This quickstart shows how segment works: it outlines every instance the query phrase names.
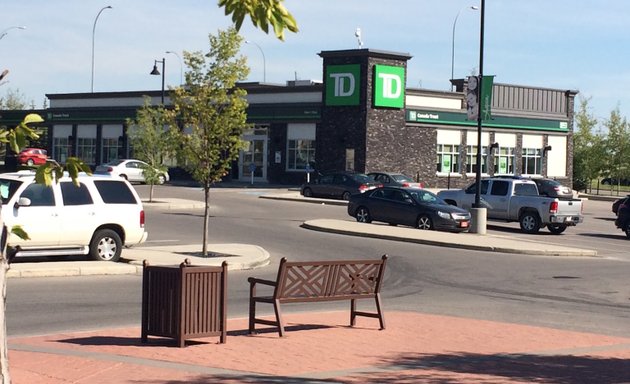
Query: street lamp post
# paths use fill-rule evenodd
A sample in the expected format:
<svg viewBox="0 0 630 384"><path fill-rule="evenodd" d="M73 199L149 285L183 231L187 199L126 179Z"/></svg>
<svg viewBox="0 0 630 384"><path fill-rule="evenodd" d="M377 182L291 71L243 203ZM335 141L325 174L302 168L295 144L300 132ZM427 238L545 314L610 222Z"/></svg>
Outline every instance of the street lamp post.
<svg viewBox="0 0 630 384"><path fill-rule="evenodd" d="M98 19L101 13L106 9L112 9L112 6L106 6L101 9L98 13L94 21L92 35L92 53L91 74L91 92L94 92L94 50L95 34L95 30Z"/></svg>
<svg viewBox="0 0 630 384"><path fill-rule="evenodd" d="M19 29L23 30L27 28L24 26L13 26L6 29L5 29L1 32L0 33L0 39L1 39L6 35L7 35L9 30L15 29Z"/></svg>
<svg viewBox="0 0 630 384"><path fill-rule="evenodd" d="M161 94L161 104L164 105L165 91L165 58L161 59L163 60L154 60L154 66L151 72L149 73L152 75L162 75ZM157 67L157 63L161 63L162 65L162 71L161 74Z"/></svg>
<svg viewBox="0 0 630 384"><path fill-rule="evenodd" d="M266 61L264 52L260 46L256 43L252 41L248 40L246 40L245 43L248 44L254 44L260 51L262 55L263 59L263 82L266 82Z"/></svg>
<svg viewBox="0 0 630 384"><path fill-rule="evenodd" d="M166 51L166 54L174 54L178 58L180 66L180 85L183 85L183 67L181 57L176 52L172 51Z"/></svg>
<svg viewBox="0 0 630 384"><path fill-rule="evenodd" d="M483 94L483 68L484 46L484 26L485 0L481 0L480 23L479 60L479 78L477 90L479 101L477 107L477 152L476 156L477 166L475 182L475 198L473 207L471 213L473 224L471 228L471 233L486 234L487 209L481 205L481 164L482 152L481 148L482 142L482 103L481 99Z"/></svg>
<svg viewBox="0 0 630 384"><path fill-rule="evenodd" d="M460 14L462 10L466 9L477 10L480 8L476 6L469 6L467 7L461 8L458 12L454 20L452 30L452 45L451 66L452 67L451 74L451 78L449 79L453 80L454 76L454 63L455 41L455 34L457 21Z"/></svg>

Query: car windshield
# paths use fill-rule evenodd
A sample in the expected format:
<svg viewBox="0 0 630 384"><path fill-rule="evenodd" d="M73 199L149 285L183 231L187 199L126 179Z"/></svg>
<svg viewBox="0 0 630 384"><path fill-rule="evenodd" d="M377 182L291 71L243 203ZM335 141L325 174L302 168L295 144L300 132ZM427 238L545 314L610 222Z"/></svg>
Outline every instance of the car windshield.
<svg viewBox="0 0 630 384"><path fill-rule="evenodd" d="M419 203L427 203L436 204L447 205L447 203L436 195L428 191L419 189L417 190L410 190L409 192L415 200Z"/></svg>
<svg viewBox="0 0 630 384"><path fill-rule="evenodd" d="M111 161L104 165L115 166L116 166L122 163L125 160L120 159L115 160Z"/></svg>
<svg viewBox="0 0 630 384"><path fill-rule="evenodd" d="M356 174L352 176L357 182L364 183L373 183L374 181L374 179L364 174Z"/></svg>
<svg viewBox="0 0 630 384"><path fill-rule="evenodd" d="M413 182L415 181L411 178L405 175L399 174L393 174L395 175L391 175L391 178L398 182Z"/></svg>
<svg viewBox="0 0 630 384"><path fill-rule="evenodd" d="M20 186L23 182L16 180L0 179L0 196L3 206L11 199L15 192Z"/></svg>

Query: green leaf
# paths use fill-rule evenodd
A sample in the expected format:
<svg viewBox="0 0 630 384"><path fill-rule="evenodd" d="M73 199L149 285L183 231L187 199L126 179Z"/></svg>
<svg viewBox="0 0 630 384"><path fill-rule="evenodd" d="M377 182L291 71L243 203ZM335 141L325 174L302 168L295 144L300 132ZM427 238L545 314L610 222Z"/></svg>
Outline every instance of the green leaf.
<svg viewBox="0 0 630 384"><path fill-rule="evenodd" d="M23 240L30 240L30 238L24 229L19 225L16 225L11 228L11 233Z"/></svg>

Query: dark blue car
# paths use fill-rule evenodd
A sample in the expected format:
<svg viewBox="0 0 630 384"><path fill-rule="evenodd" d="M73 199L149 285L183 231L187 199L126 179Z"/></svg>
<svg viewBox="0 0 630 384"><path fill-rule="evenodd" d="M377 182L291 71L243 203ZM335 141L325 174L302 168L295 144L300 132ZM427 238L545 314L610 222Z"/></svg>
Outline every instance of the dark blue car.
<svg viewBox="0 0 630 384"><path fill-rule="evenodd" d="M436 195L424 189L407 187L382 187L357 195L350 196L348 207L348 214L353 217L359 222L369 223L373 221L385 222L394 225L405 225L427 230L439 230L455 232L467 231L470 226L471 217L468 211L448 204Z"/></svg>

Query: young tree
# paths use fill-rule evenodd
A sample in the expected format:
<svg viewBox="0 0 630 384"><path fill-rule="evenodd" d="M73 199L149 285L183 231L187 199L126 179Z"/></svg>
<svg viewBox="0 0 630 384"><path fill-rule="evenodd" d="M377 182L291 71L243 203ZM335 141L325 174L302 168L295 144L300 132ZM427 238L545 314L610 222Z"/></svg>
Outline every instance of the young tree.
<svg viewBox="0 0 630 384"><path fill-rule="evenodd" d="M602 135L595 132L598 121L589 111L589 104L590 99L581 98L579 109L575 116L576 125L577 129L573 137L574 148L573 157L573 181L575 189L582 190L591 185L591 181L599 176L603 170L603 165L604 151Z"/></svg>
<svg viewBox="0 0 630 384"><path fill-rule="evenodd" d="M25 96L18 90L14 90L9 88L6 93L5 97L0 97L0 110L20 110L27 109L28 103L25 99ZM31 100L31 108L33 103Z"/></svg>
<svg viewBox="0 0 630 384"><path fill-rule="evenodd" d="M178 163L193 175L191 176L203 186L205 203L203 231L203 257L207 256L207 244L209 217L210 187L224 177L231 168L232 162L238 158L239 151L243 146L241 135L246 125L246 92L236 87L237 82L246 79L249 69L243 56L237 56L243 39L238 34L234 27L224 31L219 31L216 36L209 35L210 50L206 53L196 52L184 52L185 63L190 70L186 72L186 86L173 90L172 97L182 128L179 134Z"/></svg>
<svg viewBox="0 0 630 384"><path fill-rule="evenodd" d="M283 5L281 0L219 0L218 5L224 8L226 15L231 15L237 31L240 29L246 15L249 15L253 25L257 28L262 29L265 33L269 33L269 23L272 26L277 38L284 41L284 33L285 29L295 33L299 30L294 18Z"/></svg>
<svg viewBox="0 0 630 384"><path fill-rule="evenodd" d="M606 159L606 170L619 184L622 178L627 178L629 172L628 165L630 162L630 127L625 117L622 117L618 107L612 111L609 118L604 124L608 131L606 141L606 147L607 153L604 159Z"/></svg>
<svg viewBox="0 0 630 384"><path fill-rule="evenodd" d="M143 174L146 181L150 186L150 193L149 202L153 201L154 184L161 184L160 179L168 172L167 167L163 165L163 161L174 156L176 147L175 142L176 138L174 134L175 122L175 112L166 108L162 105L156 106L152 106L150 97L145 97L144 103L143 107L138 110L136 118L127 122L128 127L127 132L133 148L134 157L147 163L148 167L143 170Z"/></svg>

